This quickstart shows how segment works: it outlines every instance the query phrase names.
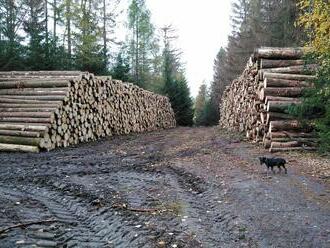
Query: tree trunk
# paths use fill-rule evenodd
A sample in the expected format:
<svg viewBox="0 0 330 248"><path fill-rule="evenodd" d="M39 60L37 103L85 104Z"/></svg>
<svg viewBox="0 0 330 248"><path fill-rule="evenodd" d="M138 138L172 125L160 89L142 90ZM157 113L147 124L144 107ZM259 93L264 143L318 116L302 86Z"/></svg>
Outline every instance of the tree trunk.
<svg viewBox="0 0 330 248"><path fill-rule="evenodd" d="M27 118L21 117L0 117L0 121L2 122L6 122L23 123L52 123L53 117L45 118L31 118L25 117Z"/></svg>
<svg viewBox="0 0 330 248"><path fill-rule="evenodd" d="M0 96L7 95L26 96L63 96L63 99L68 93L68 89L66 88L28 88L26 89L4 89L0 90Z"/></svg>
<svg viewBox="0 0 330 248"><path fill-rule="evenodd" d="M314 151L318 150L314 147L289 147L287 148L270 148L269 150L271 153L282 152L299 151Z"/></svg>
<svg viewBox="0 0 330 248"><path fill-rule="evenodd" d="M305 138L311 138L315 137L315 135L314 133L310 133L294 132L283 131L281 132L270 132L269 135L271 139L282 138L286 138L293 139L298 137Z"/></svg>
<svg viewBox="0 0 330 248"><path fill-rule="evenodd" d="M53 20L54 18L53 27L53 37L56 43L57 39L57 13L57 0L53 0Z"/></svg>
<svg viewBox="0 0 330 248"><path fill-rule="evenodd" d="M265 105L267 106L269 102L277 102L275 101L284 102L294 102L294 103L301 100L297 99L299 98L286 97L270 96L266 96L265 101Z"/></svg>
<svg viewBox="0 0 330 248"><path fill-rule="evenodd" d="M0 151L5 152L29 152L38 153L39 151L39 147L35 146L20 145L8 144L1 144L0 142Z"/></svg>
<svg viewBox="0 0 330 248"><path fill-rule="evenodd" d="M256 49L254 53L254 58L257 59L299 59L304 55L304 51L303 48L278 48L268 47L264 47L262 48Z"/></svg>
<svg viewBox="0 0 330 248"><path fill-rule="evenodd" d="M302 74L306 75L314 74L316 71L318 67L319 66L314 64L312 65L305 65L297 66L283 67L266 69L262 69L261 72L262 74L266 72L269 73L275 73L294 74Z"/></svg>
<svg viewBox="0 0 330 248"><path fill-rule="evenodd" d="M266 125L269 125L270 121L285 120L291 120L294 118L288 114L278 113L268 112L270 113L267 113Z"/></svg>
<svg viewBox="0 0 330 248"><path fill-rule="evenodd" d="M37 148L40 144L41 138L36 138L24 137L6 136L0 135L0 143L7 144L15 144L22 145L37 146Z"/></svg>
<svg viewBox="0 0 330 248"><path fill-rule="evenodd" d="M270 130L271 132L278 131L304 131L302 130L306 129L306 131L311 131L311 127L307 126L306 127L302 125L299 121L295 120L290 120L292 121L285 120L287 121L271 121L270 124Z"/></svg>
<svg viewBox="0 0 330 248"><path fill-rule="evenodd" d="M301 100L297 99L294 101L269 101L267 105L267 111L270 112L274 112L283 113L287 112L289 107L292 106L296 105L301 103Z"/></svg>
<svg viewBox="0 0 330 248"><path fill-rule="evenodd" d="M292 87L290 88L265 88L261 90L260 95L260 100L264 100L266 96L271 96L290 97L298 97L302 96L304 88Z"/></svg>
<svg viewBox="0 0 330 248"><path fill-rule="evenodd" d="M39 118L51 118L55 114L51 112L42 112L38 111L40 112L0 112L0 118L3 117L22 117Z"/></svg>
<svg viewBox="0 0 330 248"><path fill-rule="evenodd" d="M284 67L292 66L303 65L305 64L305 61L303 60L281 60L265 59L261 59L260 66L261 69L273 68Z"/></svg>
<svg viewBox="0 0 330 248"><path fill-rule="evenodd" d="M54 111L58 108L46 108L43 106L41 106L37 108L1 108L0 106L0 115L1 113L12 112L23 112L27 113L40 112L49 112L47 113L56 112Z"/></svg>
<svg viewBox="0 0 330 248"><path fill-rule="evenodd" d="M0 89L12 89L31 88L48 88L63 87L67 87L69 86L69 82L67 80L59 81L49 81L35 80L37 81L33 81L9 82L1 82L0 87Z"/></svg>
<svg viewBox="0 0 330 248"><path fill-rule="evenodd" d="M20 99L4 98L0 98L0 103L2 103L9 104L7 103L14 104L28 104L26 105L33 104L37 105L39 104L43 106L46 105L54 104L58 106L63 102L61 101L56 101L40 100L30 100Z"/></svg>
<svg viewBox="0 0 330 248"><path fill-rule="evenodd" d="M27 137L31 137L38 138L42 137L43 134L39 132L28 131L24 131L8 130L1 130L0 128L0 135L5 136L12 136Z"/></svg>
<svg viewBox="0 0 330 248"><path fill-rule="evenodd" d="M276 73L267 72L263 72L262 75L261 80L264 80L265 78L270 79L270 78L275 79L285 79L289 80L304 81L312 81L316 79L316 76L312 75L308 75L294 74Z"/></svg>
<svg viewBox="0 0 330 248"><path fill-rule="evenodd" d="M1 103L0 101L0 109L6 108L4 109L17 108L24 108L28 110L29 109L33 109L37 108L41 109L46 108L56 108L60 106L61 105L55 102L47 103L40 102L42 103L23 104L25 103Z"/></svg>
<svg viewBox="0 0 330 248"><path fill-rule="evenodd" d="M3 130L14 130L25 131L42 132L48 132L48 127L43 125L23 124L18 124L4 123L0 123L0 129Z"/></svg>
<svg viewBox="0 0 330 248"><path fill-rule="evenodd" d="M275 87L296 87L300 88L307 87L313 87L313 83L304 81L294 80L283 79L269 78L265 78L264 81L264 88Z"/></svg>

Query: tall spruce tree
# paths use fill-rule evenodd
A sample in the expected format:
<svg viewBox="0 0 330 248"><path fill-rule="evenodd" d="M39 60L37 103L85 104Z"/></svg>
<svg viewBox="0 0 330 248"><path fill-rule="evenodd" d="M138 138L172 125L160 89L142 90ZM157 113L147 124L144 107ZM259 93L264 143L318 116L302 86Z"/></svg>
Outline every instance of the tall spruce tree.
<svg viewBox="0 0 330 248"><path fill-rule="evenodd" d="M174 43L177 37L175 34L175 30L170 26L166 26L162 28L163 34L163 38L164 46L162 58L163 62L163 71L162 75L163 81L163 93L169 97L172 107L175 113L176 120L178 125L187 126L193 125L193 117L194 113L193 108L193 102L190 96L189 88L183 72L180 60L180 52L178 49L174 48L172 44Z"/></svg>
<svg viewBox="0 0 330 248"><path fill-rule="evenodd" d="M22 1L6 0L0 0L0 70L15 70L24 69L24 63L23 54L24 52L23 47L20 43L23 39L19 34L19 30L20 30L25 12L22 7Z"/></svg>
<svg viewBox="0 0 330 248"><path fill-rule="evenodd" d="M218 53L214 62L214 73L213 80L211 84L210 93L209 108L208 115L207 119L208 119L210 125L214 125L218 124L219 118L220 120L219 105L226 86L229 84L229 80L226 76L226 70L227 54L225 49L221 47L219 52Z"/></svg>
<svg viewBox="0 0 330 248"><path fill-rule="evenodd" d="M47 64L48 63L47 58L46 34L46 29L45 6L45 0L24 0L24 5L29 15L28 19L24 21L24 30L28 35L29 39L29 43L27 57L27 61L28 69L33 70L41 70L48 69Z"/></svg>
<svg viewBox="0 0 330 248"><path fill-rule="evenodd" d="M206 117L205 114L205 110L208 100L208 96L207 87L205 83L205 82L200 86L199 91L199 92L196 98L195 103L195 121L196 125L200 126L205 124Z"/></svg>
<svg viewBox="0 0 330 248"><path fill-rule="evenodd" d="M76 61L77 66L80 70L87 71L97 74L105 73L106 69L102 59L102 46L99 42L101 38L101 31L97 24L97 13L96 11L97 7L96 3L90 0L80 0L80 4L78 10L79 15L75 15L75 26L77 30L74 34L75 39Z"/></svg>
<svg viewBox="0 0 330 248"><path fill-rule="evenodd" d="M151 67L151 57L153 48L155 48L154 43L155 42L154 35L154 27L151 22L151 14L146 5L145 0L132 0L128 10L128 27L130 31L129 42L129 52L131 63L132 74L134 81L137 85L142 87L147 88L150 81Z"/></svg>
<svg viewBox="0 0 330 248"><path fill-rule="evenodd" d="M111 75L114 79L121 80L124 82L130 82L132 81L131 77L130 72L129 62L127 58L124 57L124 54L122 50L117 56L116 61L111 71Z"/></svg>

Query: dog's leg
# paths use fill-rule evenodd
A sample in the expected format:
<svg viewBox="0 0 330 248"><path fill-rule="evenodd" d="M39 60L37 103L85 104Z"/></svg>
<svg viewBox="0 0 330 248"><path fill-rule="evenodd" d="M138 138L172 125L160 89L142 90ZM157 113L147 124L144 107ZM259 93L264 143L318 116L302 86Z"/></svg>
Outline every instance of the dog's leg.
<svg viewBox="0 0 330 248"><path fill-rule="evenodd" d="M287 170L285 166L286 165L282 165L285 171L285 174L287 174Z"/></svg>
<svg viewBox="0 0 330 248"><path fill-rule="evenodd" d="M273 173L274 175L275 173L275 172L273 167L272 165L271 170Z"/></svg>
<svg viewBox="0 0 330 248"><path fill-rule="evenodd" d="M279 170L279 173L281 173L282 169L281 170L281 166L278 166Z"/></svg>

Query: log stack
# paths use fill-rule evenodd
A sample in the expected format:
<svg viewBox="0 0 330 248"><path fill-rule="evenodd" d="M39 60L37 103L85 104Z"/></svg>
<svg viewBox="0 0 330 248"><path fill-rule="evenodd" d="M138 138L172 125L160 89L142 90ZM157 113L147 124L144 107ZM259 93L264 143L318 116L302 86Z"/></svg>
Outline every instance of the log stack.
<svg viewBox="0 0 330 248"><path fill-rule="evenodd" d="M245 132L248 139L257 142L263 143L264 147L273 152L295 150L314 150L317 142L311 127L302 124L289 115L288 108L293 105L297 105L301 103L301 98L305 89L313 86L317 65L311 64L305 64L303 59L304 51L302 48L265 48L256 49L251 57L245 69L240 77L232 82L225 90L220 107L220 126L233 131Z"/></svg>
<svg viewBox="0 0 330 248"><path fill-rule="evenodd" d="M168 98L142 89L132 84L127 84L120 81L104 77L96 77L92 74L79 72L45 72L0 72L0 151L15 151L38 152L42 150L49 150L59 147L65 147L83 142L93 141L103 137L115 134L127 134L133 132L143 132L175 127L175 117Z"/></svg>

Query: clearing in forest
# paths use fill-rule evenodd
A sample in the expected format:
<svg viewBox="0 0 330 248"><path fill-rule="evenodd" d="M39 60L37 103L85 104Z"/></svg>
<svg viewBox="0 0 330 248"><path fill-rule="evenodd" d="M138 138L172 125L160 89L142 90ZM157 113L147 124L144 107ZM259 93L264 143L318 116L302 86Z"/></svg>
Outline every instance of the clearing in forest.
<svg viewBox="0 0 330 248"><path fill-rule="evenodd" d="M317 158L310 154L298 154L282 155L289 161L287 174L265 174L265 167L259 165L257 157L261 155L269 155L262 149L220 132L217 128L178 128L174 129L145 134L111 138L62 150L62 149L40 154L0 154L0 247L32 246L31 245L54 247L64 246L89 247L326 247L329 242L329 160Z"/></svg>

